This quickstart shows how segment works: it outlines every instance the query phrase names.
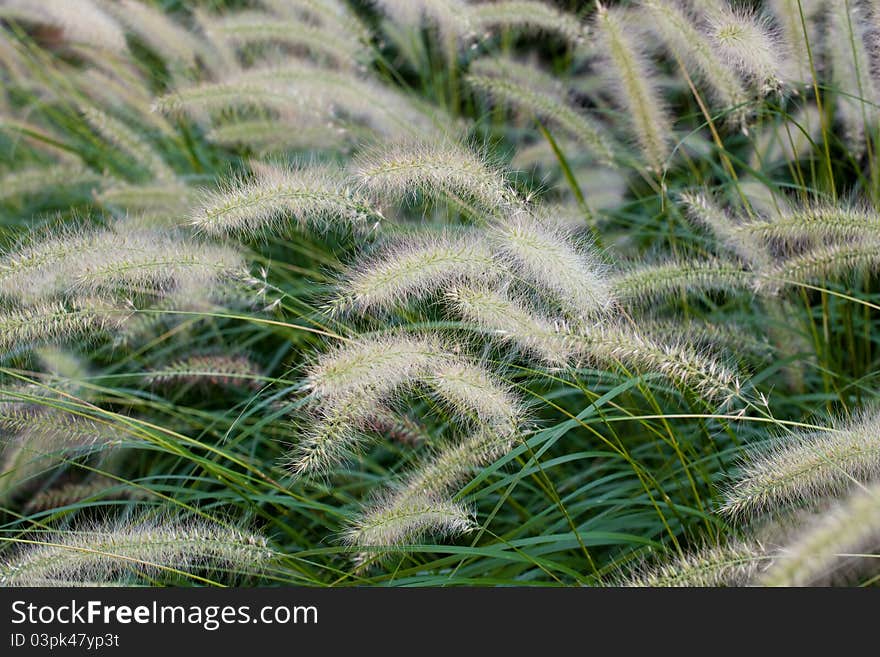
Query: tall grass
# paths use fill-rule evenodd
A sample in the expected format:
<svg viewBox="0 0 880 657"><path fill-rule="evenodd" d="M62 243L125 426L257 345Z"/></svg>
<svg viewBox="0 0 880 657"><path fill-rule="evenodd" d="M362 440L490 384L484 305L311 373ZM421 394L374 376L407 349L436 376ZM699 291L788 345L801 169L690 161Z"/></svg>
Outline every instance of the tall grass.
<svg viewBox="0 0 880 657"><path fill-rule="evenodd" d="M880 13L863 0L800 0L742 3L647 0L571 4L545 2L284 0L170 3L141 0L7 2L0 6L0 578L3 585L582 585L695 586L874 584L878 574L877 349L880 168L877 163Z"/></svg>

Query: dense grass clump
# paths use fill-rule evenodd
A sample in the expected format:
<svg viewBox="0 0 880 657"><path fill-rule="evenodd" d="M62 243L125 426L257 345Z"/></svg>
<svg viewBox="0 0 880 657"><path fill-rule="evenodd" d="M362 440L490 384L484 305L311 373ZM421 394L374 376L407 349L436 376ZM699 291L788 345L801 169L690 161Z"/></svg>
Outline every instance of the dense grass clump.
<svg viewBox="0 0 880 657"><path fill-rule="evenodd" d="M256 0L249 2L126 0L8 1L0 5L0 579L2 585L564 585L707 586L873 584L880 573L880 421L877 410L880 243L880 112L880 14L875 3L859 0L737 2L713 1Z"/></svg>

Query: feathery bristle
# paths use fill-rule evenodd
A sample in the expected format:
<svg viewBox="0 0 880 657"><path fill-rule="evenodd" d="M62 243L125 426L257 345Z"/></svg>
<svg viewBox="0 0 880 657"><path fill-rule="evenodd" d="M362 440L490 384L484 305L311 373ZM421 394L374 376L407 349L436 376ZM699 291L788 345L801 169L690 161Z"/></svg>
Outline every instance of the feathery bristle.
<svg viewBox="0 0 880 657"><path fill-rule="evenodd" d="M102 524L86 530L62 532L34 539L40 544L26 547L0 567L0 583L7 586L37 586L52 580L86 580L105 582L130 573L141 577L167 575L169 571L189 573L209 568L225 568L256 573L276 557L263 537L201 520L157 523L146 520L138 523Z"/></svg>
<svg viewBox="0 0 880 657"><path fill-rule="evenodd" d="M499 212L516 202L502 175L469 150L458 144L449 141L436 143L415 141L381 146L361 156L355 163L355 175L365 190L377 200L388 198L403 201L411 199L419 192L429 197L455 201L468 206L474 204L481 210L491 215Z"/></svg>
<svg viewBox="0 0 880 657"><path fill-rule="evenodd" d="M877 553L880 548L880 487L876 483L867 488L854 492L841 503L824 512L819 513L806 527L787 544L780 548L772 565L758 582L765 586L814 586L840 579L848 579L846 570L857 572L860 566L866 566L872 576L876 574Z"/></svg>
<svg viewBox="0 0 880 657"><path fill-rule="evenodd" d="M487 93L496 101L522 110L554 125L580 145L590 150L602 163L613 166L615 159L614 150L607 135L601 129L564 99L565 88L554 78L534 67L521 64L507 58L496 57L480 59L472 64L466 80L473 87Z"/></svg>
<svg viewBox="0 0 880 657"><path fill-rule="evenodd" d="M670 145L672 134L671 123L656 85L652 68L641 45L636 22L628 11L616 9L608 9L599 4L596 15L596 28L600 42L599 51L607 64L608 89L613 93L627 113L638 144L647 165L656 172L664 171L671 151Z"/></svg>
<svg viewBox="0 0 880 657"><path fill-rule="evenodd" d="M719 10L708 12L708 31L719 51L720 57L741 74L763 95L780 92L791 77L789 70L789 62L782 52L766 19L746 10L723 7Z"/></svg>
<svg viewBox="0 0 880 657"><path fill-rule="evenodd" d="M719 546L710 546L682 556L661 565L643 569L635 573L624 585L632 587L734 587L748 585L767 568L769 558L764 549L758 544L738 541Z"/></svg>
<svg viewBox="0 0 880 657"><path fill-rule="evenodd" d="M727 493L722 512L732 516L748 516L767 511L772 511L793 504L810 504L824 497L840 493L859 483L875 479L880 472L880 415L872 412L845 422L836 422L827 430L794 433L777 439L767 446L753 451L743 466L742 473Z"/></svg>
<svg viewBox="0 0 880 657"><path fill-rule="evenodd" d="M337 225L357 227L378 219L382 216L349 185L340 171L327 167L294 168L262 165L252 181L234 180L225 184L225 188L220 191L207 193L201 205L192 211L190 222L199 230L212 235L245 234L254 235L265 231L272 232L284 231L287 224L292 223L301 227L309 226L324 230Z"/></svg>
<svg viewBox="0 0 880 657"><path fill-rule="evenodd" d="M468 280L492 279L502 276L505 270L493 256L490 246L481 240L444 235L423 239L399 241L360 262L346 274L332 303L332 308L345 309L350 308L361 313L378 310L388 311L412 300L418 300L431 293Z"/></svg>
<svg viewBox="0 0 880 657"><path fill-rule="evenodd" d="M749 97L734 70L720 59L713 45L700 31L686 12L681 9L671 0L648 0L645 4L651 20L651 25L664 43L680 61L689 74L696 77L701 84L706 87L718 108L724 112L728 124L735 127L744 126L749 113Z"/></svg>

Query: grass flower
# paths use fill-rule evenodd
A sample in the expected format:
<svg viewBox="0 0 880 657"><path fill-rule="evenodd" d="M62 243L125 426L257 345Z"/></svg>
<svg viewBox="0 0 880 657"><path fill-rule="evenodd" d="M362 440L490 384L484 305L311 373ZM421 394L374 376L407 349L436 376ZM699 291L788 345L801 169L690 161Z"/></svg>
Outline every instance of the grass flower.
<svg viewBox="0 0 880 657"><path fill-rule="evenodd" d="M604 164L613 165L615 161L614 150L607 135L603 130L565 99L565 88L554 78L533 66L527 66L506 58L495 58L478 59L471 66L467 81L473 88L486 92L498 103L509 105L529 115L533 115L559 128L563 133L591 151Z"/></svg>
<svg viewBox="0 0 880 657"><path fill-rule="evenodd" d="M691 17L671 0L649 0L645 5L652 27L666 47L672 52L689 74L694 76L707 90L715 104L724 115L728 124L735 127L744 127L749 113L750 99L734 68L722 59L710 40L698 29Z"/></svg>
<svg viewBox="0 0 880 657"><path fill-rule="evenodd" d="M778 438L766 446L752 451L743 464L741 475L728 492L722 509L727 515L743 517L774 510L795 504L809 505L826 496L842 493L860 482L866 482L880 474L880 438L877 413L869 412L850 420L835 422L826 430L800 432Z"/></svg>
<svg viewBox="0 0 880 657"><path fill-rule="evenodd" d="M644 160L650 169L657 172L663 171L671 152L671 122L658 88L654 72L641 41L637 23L629 12L617 9L609 9L600 4L597 8L595 23L599 44L598 50L607 66L607 87L615 96L619 104L628 114L631 128Z"/></svg>
<svg viewBox="0 0 880 657"><path fill-rule="evenodd" d="M788 543L779 549L772 565L759 580L763 586L814 586L842 579L846 580L866 564L870 564L869 569L873 573L876 569L873 563L880 545L880 488L875 484L852 494L841 503L824 512L820 513Z"/></svg>
<svg viewBox="0 0 880 657"><path fill-rule="evenodd" d="M211 568L255 572L266 566L275 556L264 538L258 535L204 521L183 521L161 522L144 520L136 523L108 523L81 530L67 531L34 538L36 545L25 547L0 567L0 582L7 586L37 586L56 580L111 582L120 577L133 576L143 578L180 573L184 576Z"/></svg>
<svg viewBox="0 0 880 657"><path fill-rule="evenodd" d="M505 271L492 252L491 246L484 241L466 236L443 235L420 239L398 240L361 261L349 270L338 287L338 293L331 306L337 309L352 309L362 313L378 310L389 311L409 301L419 300L435 291L447 289L452 285L465 281L501 277Z"/></svg>
<svg viewBox="0 0 880 657"><path fill-rule="evenodd" d="M283 231L289 223L303 228L309 226L325 230L336 225L357 227L380 218L378 211L348 183L340 171L327 167L305 167L261 166L252 180L232 180L221 191L207 193L201 204L192 211L190 222L197 229L211 235L254 235L259 233Z"/></svg>
<svg viewBox="0 0 880 657"><path fill-rule="evenodd" d="M767 569L770 559L762 545L738 541L718 546L708 546L689 554L683 555L663 564L636 572L624 585L633 587L733 587L749 585L763 572Z"/></svg>

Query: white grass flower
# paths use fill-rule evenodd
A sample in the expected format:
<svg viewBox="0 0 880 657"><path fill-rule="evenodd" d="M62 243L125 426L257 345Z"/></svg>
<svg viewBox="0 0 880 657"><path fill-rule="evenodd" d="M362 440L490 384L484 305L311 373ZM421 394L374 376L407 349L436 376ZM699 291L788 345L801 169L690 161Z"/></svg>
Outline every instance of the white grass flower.
<svg viewBox="0 0 880 657"><path fill-rule="evenodd" d="M667 48L678 58L689 74L695 77L709 92L714 103L724 114L729 125L742 128L748 119L750 99L735 70L720 58L714 46L697 27L690 16L671 0L647 0L645 7L651 25Z"/></svg>
<svg viewBox="0 0 880 657"><path fill-rule="evenodd" d="M505 104L535 116L559 128L563 133L576 141L579 145L588 149L604 164L613 165L615 161L614 149L607 134L591 120L566 100L564 87L559 81L533 66L528 66L504 57L482 58L474 62L466 79L471 86L487 93L497 102Z"/></svg>
<svg viewBox="0 0 880 657"><path fill-rule="evenodd" d="M873 484L867 488L854 492L842 502L828 510L819 514L797 535L788 543L779 549L771 568L760 578L759 583L765 586L815 586L843 579L867 565L871 574L875 574L877 554L880 549L880 486Z"/></svg>
<svg viewBox="0 0 880 657"><path fill-rule="evenodd" d="M598 4L595 23L599 45L597 49L606 65L607 89L613 93L621 107L625 110L643 158L650 169L657 172L664 171L671 152L672 131L671 122L658 89L653 65L649 61L642 42L639 26L628 10L610 9Z"/></svg>
<svg viewBox="0 0 880 657"><path fill-rule="evenodd" d="M350 37L344 38L337 32L303 22L299 20L283 19L265 13L248 11L228 14L215 22L214 28L215 32L230 43L240 48L261 44L274 43L296 48L305 48L319 60L323 58L346 68L356 68L363 55L362 50Z"/></svg>
<svg viewBox="0 0 880 657"><path fill-rule="evenodd" d="M622 584L632 587L737 587L751 585L757 576L767 569L770 559L765 550L759 543L741 541L734 541L718 546L708 546L657 566L641 568Z"/></svg>
<svg viewBox="0 0 880 657"><path fill-rule="evenodd" d="M68 0L42 0L36 3L29 0L5 0L0 9L0 14L29 21L55 26L61 29L64 39L73 46L81 46L91 49L105 50L117 54L127 54L128 50L124 32L114 19L92 0L79 0L75 3Z"/></svg>
<svg viewBox="0 0 880 657"><path fill-rule="evenodd" d="M377 199L394 199L400 201L411 199L418 193L443 200L452 200L468 207L474 206L491 215L509 207L515 200L502 175L468 149L451 141L438 142L410 141L380 146L360 156L354 164L354 175L368 194Z"/></svg>
<svg viewBox="0 0 880 657"><path fill-rule="evenodd" d="M105 5L115 18L145 42L155 52L168 62L191 67L195 65L199 50L196 44L197 36L184 28L160 10L138 0L120 0L116 3L109 3Z"/></svg>
<svg viewBox="0 0 880 657"><path fill-rule="evenodd" d="M477 286L454 286L447 291L447 297L455 311L467 321L472 322L483 331L503 341L514 344L528 354L554 366L564 366L570 363L573 354L563 328L556 325L551 321L532 312L521 303L499 290Z"/></svg>
<svg viewBox="0 0 880 657"><path fill-rule="evenodd" d="M463 281L500 278L506 271L495 257L488 243L469 235L457 236L451 234L430 237L398 240L359 262L346 273L330 306L337 309L352 309L358 312L387 311Z"/></svg>
<svg viewBox="0 0 880 657"><path fill-rule="evenodd" d="M554 33L563 37L571 44L577 47L583 43L587 33L586 27L573 15L559 10L547 3L533 0L500 0L493 2L483 2L468 6L468 17L473 30L484 31L494 28L513 29L533 32Z"/></svg>
<svg viewBox="0 0 880 657"><path fill-rule="evenodd" d="M105 523L81 530L61 532L33 538L40 544L26 547L0 567L0 583L7 586L39 586L55 580L110 582L130 574L142 577L169 576L169 572L196 573L205 568L225 569L257 573L276 556L262 536L202 520L159 522L143 520L135 523Z"/></svg>
<svg viewBox="0 0 880 657"><path fill-rule="evenodd" d="M491 237L501 257L518 276L549 295L554 303L568 316L577 319L591 317L609 310L612 301L611 292L598 257L588 244L578 244L560 228L543 225L530 214L523 212L516 212L493 226Z"/></svg>
<svg viewBox="0 0 880 657"><path fill-rule="evenodd" d="M429 534L437 536L455 536L468 533L476 528L472 514L467 508L455 502L427 497L413 497L395 504L390 504L380 501L357 517L343 535L343 541L352 547L363 548L398 548L416 543ZM372 553L365 553L359 557L359 561L366 562L370 560ZM375 559L381 558L381 554L373 557Z"/></svg>
<svg viewBox="0 0 880 657"><path fill-rule="evenodd" d="M722 59L727 62L753 85L762 96L774 93L779 93L792 77L789 61L774 34L768 20L752 11L722 7L721 9L708 12L708 31Z"/></svg>
<svg viewBox="0 0 880 657"><path fill-rule="evenodd" d="M649 305L659 300L681 298L685 295L691 295L724 292L722 293L750 292L754 286L755 274L745 270L737 263L714 259L690 259L635 266L612 277L611 286L614 296L622 305Z"/></svg>
<svg viewBox="0 0 880 657"><path fill-rule="evenodd" d="M262 233L284 231L290 223L303 228L307 226L325 230L338 225L356 227L375 222L381 215L349 185L341 171L328 167L294 167L261 165L251 181L236 179L226 183L221 190L206 193L202 203L191 212L190 223L200 231L213 235L253 235Z"/></svg>
<svg viewBox="0 0 880 657"><path fill-rule="evenodd" d="M124 123L93 107L84 109L84 116L88 123L106 140L127 155L156 178L163 180L172 180L175 176L173 171L156 150L139 135Z"/></svg>
<svg viewBox="0 0 880 657"><path fill-rule="evenodd" d="M765 447L752 450L743 464L741 475L728 491L722 511L731 516L749 516L794 505L808 505L831 495L839 494L862 482L870 481L880 475L880 417L877 412L869 412L848 421L836 421L826 430L806 431L780 437Z"/></svg>
<svg viewBox="0 0 880 657"><path fill-rule="evenodd" d="M829 0L827 49L831 70L831 81L836 101L836 114L843 126L847 144L856 156L862 155L866 147L866 134L876 130L878 118L877 104L880 99L880 90L872 74L872 61L865 42L868 23L851 0Z"/></svg>

